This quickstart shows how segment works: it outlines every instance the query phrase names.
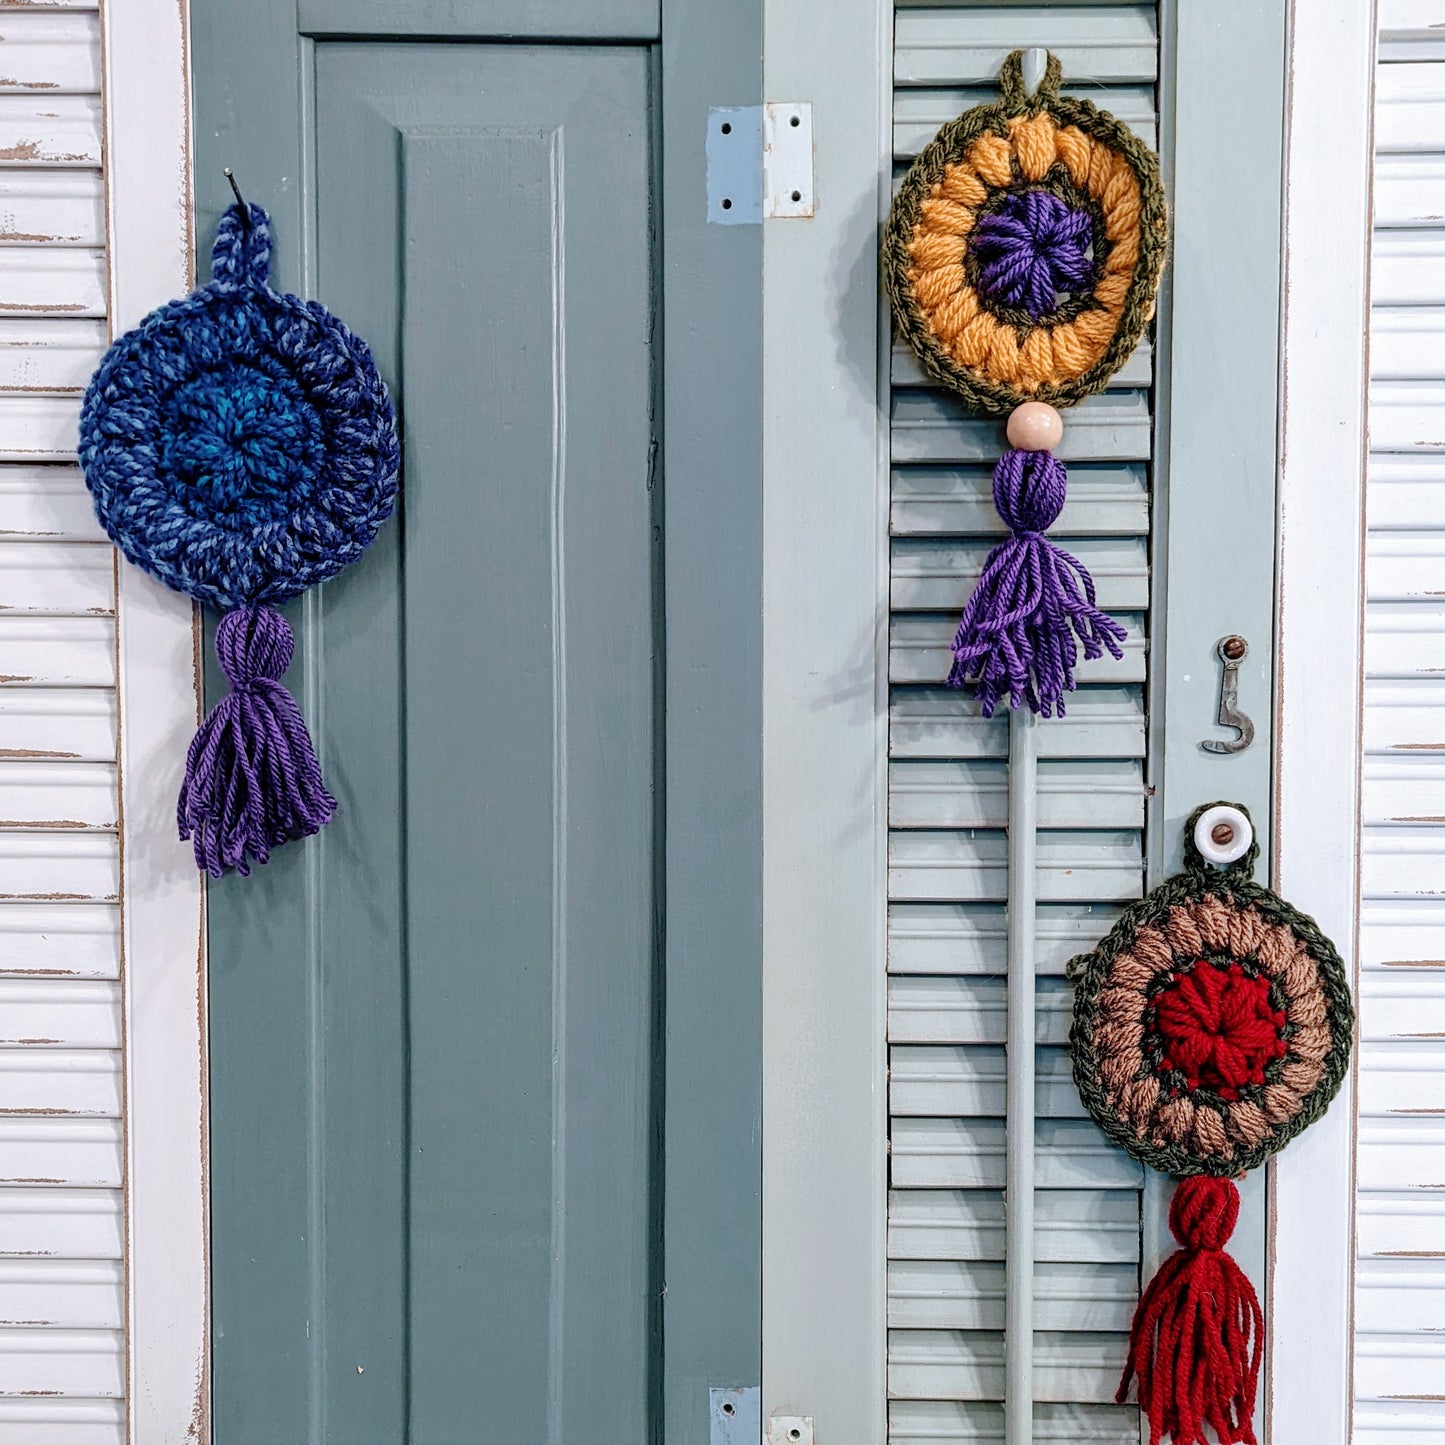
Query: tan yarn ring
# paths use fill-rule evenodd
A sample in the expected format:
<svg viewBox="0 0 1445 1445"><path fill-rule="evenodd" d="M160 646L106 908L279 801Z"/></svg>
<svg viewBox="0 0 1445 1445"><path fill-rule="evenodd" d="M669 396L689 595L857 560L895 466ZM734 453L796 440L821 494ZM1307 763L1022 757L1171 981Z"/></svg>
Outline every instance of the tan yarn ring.
<svg viewBox="0 0 1445 1445"><path fill-rule="evenodd" d="M883 239L884 270L897 324L930 375L955 391L976 411L1002 415L1028 400L1066 405L1103 388L1135 348L1151 316L1167 246L1166 209L1156 156L1127 127L1089 102L1060 96L1061 64L1051 54L1043 83L1031 97L1022 90L1022 52L1014 52L1000 69L1000 101L972 109L944 127L910 167L893 205ZM1046 300L1017 301L1009 290L1018 285L1014 260L994 258L989 248L999 236L1017 237L1025 207L1071 227L1063 266L1071 280ZM1047 250L1059 239L1046 229L1018 242Z"/></svg>
<svg viewBox="0 0 1445 1445"><path fill-rule="evenodd" d="M1086 1108L1109 1137L1146 1165L1169 1173L1235 1176L1263 1162L1323 1112L1343 1081L1352 1043L1353 1011L1342 961L1313 921L1249 878L1258 847L1224 869L1210 868L1186 840L1187 868L1129 907L1099 947L1069 965L1076 987L1071 1043L1075 1080Z"/></svg>

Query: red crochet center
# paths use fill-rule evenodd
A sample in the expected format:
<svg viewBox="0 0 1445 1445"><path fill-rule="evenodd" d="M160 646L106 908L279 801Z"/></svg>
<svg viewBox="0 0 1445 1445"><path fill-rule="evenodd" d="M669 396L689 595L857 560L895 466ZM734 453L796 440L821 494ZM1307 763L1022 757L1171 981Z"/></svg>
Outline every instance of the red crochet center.
<svg viewBox="0 0 1445 1445"><path fill-rule="evenodd" d="M1283 1033L1287 1016L1270 1005L1270 979L1261 975L1249 976L1237 960L1224 966L1199 958L1188 971L1182 973L1155 999L1156 1027L1163 1043L1160 1070L1181 1073L1191 1090L1203 1087L1214 1091L1224 1101L1238 1100L1242 1088L1264 1084L1266 1065L1288 1052Z"/></svg>

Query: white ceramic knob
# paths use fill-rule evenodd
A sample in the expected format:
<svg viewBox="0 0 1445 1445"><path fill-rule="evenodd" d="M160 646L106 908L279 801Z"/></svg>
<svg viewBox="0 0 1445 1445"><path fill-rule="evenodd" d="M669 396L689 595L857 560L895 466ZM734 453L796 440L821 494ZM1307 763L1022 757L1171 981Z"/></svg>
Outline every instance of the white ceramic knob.
<svg viewBox="0 0 1445 1445"><path fill-rule="evenodd" d="M1059 412L1049 404L1041 402L1027 402L1016 407L1010 415L1006 425L1006 434L1010 446L1027 451L1051 451L1057 447L1062 437L1063 423Z"/></svg>
<svg viewBox="0 0 1445 1445"><path fill-rule="evenodd" d="M1218 867L1223 867L1238 861L1248 851L1254 840L1254 832L1251 822L1241 810L1230 805L1220 804L1206 809L1195 824L1194 835L1195 848L1206 861Z"/></svg>

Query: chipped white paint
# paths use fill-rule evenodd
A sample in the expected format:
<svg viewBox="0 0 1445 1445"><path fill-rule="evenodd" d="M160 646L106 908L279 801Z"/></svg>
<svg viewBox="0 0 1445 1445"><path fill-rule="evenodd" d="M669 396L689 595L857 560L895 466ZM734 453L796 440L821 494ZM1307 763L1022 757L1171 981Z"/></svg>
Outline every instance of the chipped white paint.
<svg viewBox="0 0 1445 1445"><path fill-rule="evenodd" d="M101 20L93 2L0 3L0 466L0 1438L18 1445L169 1445L206 1438L205 1309L199 887L172 829L173 772L197 709L191 611L126 569L118 582L113 552L96 525L74 458L79 396L111 333L186 287L189 272L183 12L157 0L113 0L106 15L106 94L101 93ZM110 172L108 228L103 213L102 162ZM123 862L119 824L124 796L127 846Z"/></svg>
<svg viewBox="0 0 1445 1445"><path fill-rule="evenodd" d="M1319 0L1293 8L1287 122L1278 604L1274 837L1277 887L1335 938L1349 970L1354 971L1356 935L1360 610L1363 511L1365 354L1373 33L1372 7L1357 0ZM1267 1310L1268 1426L1272 1441L1344 1445L1350 1439L1353 1255L1353 1081L1349 1080L1329 1112L1279 1156L1271 1171L1271 1268Z"/></svg>
<svg viewBox="0 0 1445 1445"><path fill-rule="evenodd" d="M127 1119L128 1445L172 1445L209 1439L209 1371L205 1125L206 1080L202 889L187 848L175 841L174 801L198 711L197 628L191 604L127 565L118 572L117 613L124 839L122 916ZM184 7L171 0L109 0L105 8L105 125L109 207L109 283L115 331L134 325L153 307L187 290L191 279L189 90Z"/></svg>
<svg viewBox="0 0 1445 1445"><path fill-rule="evenodd" d="M113 559L91 516L73 459L79 390L107 338L100 166L99 27L94 9L0 5L0 236L5 246L0 302L0 1326L0 1436L19 1445L57 1440L119 1445L124 1411L121 993Z"/></svg>

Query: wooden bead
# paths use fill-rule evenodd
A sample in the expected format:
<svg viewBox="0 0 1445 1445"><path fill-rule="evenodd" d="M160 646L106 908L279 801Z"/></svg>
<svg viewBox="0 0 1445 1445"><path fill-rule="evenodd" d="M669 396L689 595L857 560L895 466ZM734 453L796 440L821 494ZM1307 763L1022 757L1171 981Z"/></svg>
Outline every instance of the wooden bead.
<svg viewBox="0 0 1445 1445"><path fill-rule="evenodd" d="M1018 449L1028 451L1052 451L1062 439L1063 423L1060 414L1053 406L1042 402L1027 402L1015 408L1008 418L1006 432L1009 444Z"/></svg>

